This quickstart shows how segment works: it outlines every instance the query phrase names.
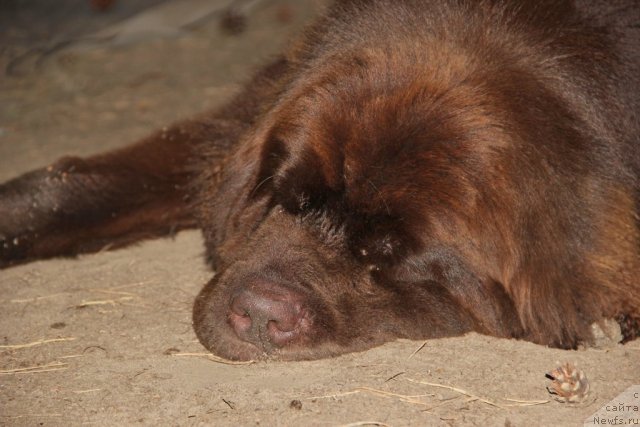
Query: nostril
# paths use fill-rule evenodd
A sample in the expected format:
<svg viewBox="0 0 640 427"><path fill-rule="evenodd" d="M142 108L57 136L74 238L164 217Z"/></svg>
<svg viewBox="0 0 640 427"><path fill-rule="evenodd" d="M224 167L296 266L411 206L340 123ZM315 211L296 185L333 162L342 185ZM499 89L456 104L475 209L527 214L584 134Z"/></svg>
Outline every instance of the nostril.
<svg viewBox="0 0 640 427"><path fill-rule="evenodd" d="M238 314L232 311L233 312L229 313L228 320L232 327L239 336L244 334L251 329L252 325L252 321L251 317L247 314Z"/></svg>
<svg viewBox="0 0 640 427"><path fill-rule="evenodd" d="M301 318L301 308L299 304L292 304L288 302L279 302L270 306L270 312L271 316L268 316L268 326L274 330L278 330L284 332L293 331L298 325Z"/></svg>
<svg viewBox="0 0 640 427"><path fill-rule="evenodd" d="M246 304L246 299L235 297L230 304L230 311L228 315L228 319L229 323L239 337L243 338L252 327L253 322Z"/></svg>
<svg viewBox="0 0 640 427"><path fill-rule="evenodd" d="M297 326L300 322L298 321L294 327L282 329L282 325L274 321L270 321L267 325L267 329L268 335L273 343L281 346L293 340L299 333Z"/></svg>

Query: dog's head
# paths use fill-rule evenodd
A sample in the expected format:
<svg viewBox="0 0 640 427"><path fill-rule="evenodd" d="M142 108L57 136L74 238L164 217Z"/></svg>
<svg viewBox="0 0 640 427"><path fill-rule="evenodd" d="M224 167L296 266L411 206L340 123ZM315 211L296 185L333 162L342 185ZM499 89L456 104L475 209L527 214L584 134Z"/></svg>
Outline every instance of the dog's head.
<svg viewBox="0 0 640 427"><path fill-rule="evenodd" d="M371 54L332 63L322 70L302 75L271 109L228 161L218 187L204 196L201 215L209 252L219 272L197 298L194 314L195 329L202 343L216 354L238 359L269 357L288 359L316 358L364 349L395 338L424 338L455 335L473 330L500 336L523 336L522 319L513 298L528 298L508 286L532 252L518 243L537 238L539 229L555 229L545 217L527 225L533 205L546 197L552 204L554 195L536 193L545 180L555 179L553 157L527 149L527 134L553 142L554 125L536 123L537 112L554 107L554 99L528 87L530 81L486 70L473 75L471 64L455 61L417 73L387 53L382 60ZM538 243L553 256L553 240ZM519 94L517 99L508 99L509 90Z"/></svg>

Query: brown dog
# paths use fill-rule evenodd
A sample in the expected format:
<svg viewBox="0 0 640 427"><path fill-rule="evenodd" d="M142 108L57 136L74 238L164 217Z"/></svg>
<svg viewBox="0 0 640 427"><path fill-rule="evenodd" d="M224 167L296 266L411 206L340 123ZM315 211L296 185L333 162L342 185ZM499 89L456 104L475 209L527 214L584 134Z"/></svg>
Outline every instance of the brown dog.
<svg viewBox="0 0 640 427"><path fill-rule="evenodd" d="M640 8L635 1L491 0L342 0L305 33L288 54L263 69L230 104L216 112L165 129L129 148L86 159L66 158L0 186L0 262L5 266L33 259L93 251L196 226L202 228L210 260L218 273L196 298L194 326L202 344L215 353L233 359L276 357L286 359L318 358L363 349L400 337L418 339L456 335L473 331L571 349L592 339L590 325L604 318L618 319L628 340L637 333L640 316L640 231L638 222L640 155Z"/></svg>

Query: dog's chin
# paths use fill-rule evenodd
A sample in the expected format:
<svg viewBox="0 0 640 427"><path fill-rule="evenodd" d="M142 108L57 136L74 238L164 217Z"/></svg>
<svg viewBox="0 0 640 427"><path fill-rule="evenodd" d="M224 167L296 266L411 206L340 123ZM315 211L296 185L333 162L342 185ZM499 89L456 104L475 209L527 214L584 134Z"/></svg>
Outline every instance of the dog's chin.
<svg viewBox="0 0 640 427"><path fill-rule="evenodd" d="M196 332L202 345L214 355L221 358L233 361L253 361L274 359L278 359L273 352L269 353L255 345L231 336L223 337L222 334L202 336Z"/></svg>
<svg viewBox="0 0 640 427"><path fill-rule="evenodd" d="M314 343L294 343L280 347L266 345L262 346L245 341L239 338L225 320L217 317L214 310L194 310L194 329L201 344L215 356L234 361L261 361L272 360L285 361L310 360L333 357L346 353L367 349L341 346L328 340Z"/></svg>
<svg viewBox="0 0 640 427"><path fill-rule="evenodd" d="M227 323L211 316L211 318L194 321L194 328L197 336L202 345L215 356L232 361L294 361L313 360L337 357L346 354L365 351L383 344L394 339L390 337L376 339L355 339L347 343L340 344L330 339L313 342L298 342L280 347L270 346L261 346L243 340L238 337Z"/></svg>
<svg viewBox="0 0 640 427"><path fill-rule="evenodd" d="M202 345L214 355L218 357L232 361L294 361L313 360L331 358L360 351L364 351L383 343L379 342L372 344L353 347L343 347L331 342L327 342L311 347L294 345L266 350L255 345L241 340L236 337L229 334L221 334L201 336L198 332L196 332Z"/></svg>
<svg viewBox="0 0 640 427"><path fill-rule="evenodd" d="M363 351L382 344L384 340L367 341L356 340L347 345L341 345L329 339L313 343L293 343L282 347L268 346L263 347L240 339L226 322L211 314L198 317L194 316L194 329L201 344L215 356L232 361L291 361L312 360L336 357L348 353ZM203 313L215 313L212 311L207 311Z"/></svg>
<svg viewBox="0 0 640 427"><path fill-rule="evenodd" d="M281 346L274 345L268 342L260 343L255 343L244 340L238 336L229 323L228 315L230 297L225 297L225 291L216 285L215 279L204 287L195 300L193 312L193 326L198 339L205 348L215 355L222 358L235 361L279 360L284 361L311 360L334 357L349 353L363 351L395 339L396 335L374 331L356 336L350 336L339 343L335 338L339 333L318 325L325 325L328 321L315 321L310 333L302 336L298 339Z"/></svg>

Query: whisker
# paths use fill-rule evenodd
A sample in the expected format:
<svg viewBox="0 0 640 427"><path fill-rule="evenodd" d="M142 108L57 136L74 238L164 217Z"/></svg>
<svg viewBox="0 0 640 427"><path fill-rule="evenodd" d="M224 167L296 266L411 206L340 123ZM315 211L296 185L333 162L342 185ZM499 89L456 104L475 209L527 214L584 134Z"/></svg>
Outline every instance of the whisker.
<svg viewBox="0 0 640 427"><path fill-rule="evenodd" d="M369 178L367 181L371 186L380 196L380 198L385 206L386 209L388 214L391 215L391 212L389 207L386 201L383 196L383 194L374 184Z"/></svg>
<svg viewBox="0 0 640 427"><path fill-rule="evenodd" d="M256 186L252 191L249 197L250 198L257 192L259 188L267 182L275 177L275 175L271 175L263 180L259 183Z"/></svg>

